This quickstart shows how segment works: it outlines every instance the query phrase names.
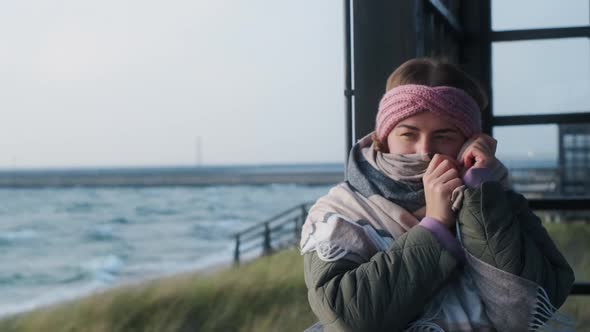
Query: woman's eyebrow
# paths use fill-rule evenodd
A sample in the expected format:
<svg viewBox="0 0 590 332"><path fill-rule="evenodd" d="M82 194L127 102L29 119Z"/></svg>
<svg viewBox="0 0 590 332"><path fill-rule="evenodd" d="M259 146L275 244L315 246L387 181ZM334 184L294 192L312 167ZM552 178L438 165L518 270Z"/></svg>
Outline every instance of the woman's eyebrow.
<svg viewBox="0 0 590 332"><path fill-rule="evenodd" d="M419 128L408 125L402 124L396 127L396 129L399 128L406 128L412 130L419 131Z"/></svg>
<svg viewBox="0 0 590 332"><path fill-rule="evenodd" d="M451 128L442 128L444 129L439 129L434 131L434 133L440 134L443 133L458 133L458 130Z"/></svg>
<svg viewBox="0 0 590 332"><path fill-rule="evenodd" d="M458 133L458 130L453 128L444 128L436 130L433 133L439 134L444 133ZM420 129L416 127L404 124L403 124L396 126L396 129L403 128L404 128L416 131L420 131Z"/></svg>

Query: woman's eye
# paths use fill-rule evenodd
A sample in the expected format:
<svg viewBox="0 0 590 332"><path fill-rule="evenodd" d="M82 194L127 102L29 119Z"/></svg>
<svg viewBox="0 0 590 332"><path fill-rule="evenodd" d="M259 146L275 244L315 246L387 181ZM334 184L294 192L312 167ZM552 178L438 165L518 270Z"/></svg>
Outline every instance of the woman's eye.
<svg viewBox="0 0 590 332"><path fill-rule="evenodd" d="M435 136L436 139L443 140L447 140L452 139L448 136Z"/></svg>

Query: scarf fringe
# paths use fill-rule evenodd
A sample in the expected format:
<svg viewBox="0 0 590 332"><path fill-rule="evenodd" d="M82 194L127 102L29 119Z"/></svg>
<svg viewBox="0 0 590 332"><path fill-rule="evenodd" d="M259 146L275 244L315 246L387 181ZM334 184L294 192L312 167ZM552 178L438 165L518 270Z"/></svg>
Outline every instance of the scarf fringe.
<svg viewBox="0 0 590 332"><path fill-rule="evenodd" d="M349 252L349 251L339 246L335 245L329 241L323 241L317 244L317 251L318 257L322 260L327 262L331 262L336 261L345 257Z"/></svg>
<svg viewBox="0 0 590 332"><path fill-rule="evenodd" d="M546 292L542 287L537 287L537 300L532 313L533 319L529 324L530 331L558 332L565 332L574 331L575 322L572 318L564 314L559 313L550 301ZM552 325L559 325L557 327Z"/></svg>
<svg viewBox="0 0 590 332"><path fill-rule="evenodd" d="M404 332L445 332L444 329L437 324L433 322L434 318L435 320L442 310L442 306L438 306L434 307L435 310L430 309L424 314L425 318L421 318L413 322ZM447 294L444 294L443 300L440 302L443 303L446 301Z"/></svg>
<svg viewBox="0 0 590 332"><path fill-rule="evenodd" d="M575 321L572 318L564 314L557 312L557 308L551 303L545 290L541 287L537 287L537 300L535 306L532 311L533 320L528 325L529 331L546 332L574 332ZM427 317L419 319L412 323L404 332L444 332L444 329L432 321L437 317L441 309L440 308L433 313L426 313Z"/></svg>
<svg viewBox="0 0 590 332"><path fill-rule="evenodd" d="M436 324L431 322L421 321L417 321L409 327L405 332L446 332L440 326Z"/></svg>

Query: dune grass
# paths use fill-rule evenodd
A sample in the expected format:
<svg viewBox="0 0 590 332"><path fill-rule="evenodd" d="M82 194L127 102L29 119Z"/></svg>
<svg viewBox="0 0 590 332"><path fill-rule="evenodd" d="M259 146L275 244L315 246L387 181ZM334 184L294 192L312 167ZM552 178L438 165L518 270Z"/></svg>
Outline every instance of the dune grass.
<svg viewBox="0 0 590 332"><path fill-rule="evenodd" d="M561 223L557 224L551 223L545 223L545 227L574 270L577 282L590 282L590 224L586 223ZM575 331L590 331L590 294L583 296L570 296L566 302L561 308L560 312L566 313L576 320L576 326Z"/></svg>
<svg viewBox="0 0 590 332"><path fill-rule="evenodd" d="M301 331L315 322L315 318L309 308L303 278L302 258L296 250L291 249L239 266L206 275L195 273L165 278L137 285L124 287L97 294L78 300L35 311L0 321L0 332L30 332L47 331L54 332L69 331L107 332L150 331L156 332L221 331ZM590 225L578 223L568 224L546 224L547 229L575 269L577 280L590 280ZM590 296L571 296L560 311L571 314L577 321L576 331L590 331Z"/></svg>
<svg viewBox="0 0 590 332"><path fill-rule="evenodd" d="M125 287L90 296L83 299L36 311L0 321L0 332L75 331L106 332L151 331L155 332L180 331L301 331L314 323L314 318L308 306L303 274L302 259L297 250L291 249L236 267L208 275L188 274L167 278L138 285Z"/></svg>

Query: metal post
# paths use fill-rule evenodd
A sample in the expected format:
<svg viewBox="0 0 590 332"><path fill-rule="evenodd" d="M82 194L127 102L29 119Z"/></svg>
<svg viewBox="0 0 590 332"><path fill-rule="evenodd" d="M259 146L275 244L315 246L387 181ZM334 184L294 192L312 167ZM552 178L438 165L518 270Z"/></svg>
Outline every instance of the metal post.
<svg viewBox="0 0 590 332"><path fill-rule="evenodd" d="M352 89L352 73L351 50L351 9L350 11L351 4L350 0L343 0L344 12L344 43L345 75L345 89L344 94L346 99L345 104L345 156L344 158L345 172L350 150L353 143L352 112L352 99L354 93Z"/></svg>
<svg viewBox="0 0 590 332"><path fill-rule="evenodd" d="M240 256L240 234L237 234L236 237L236 242L234 256L234 264L239 264Z"/></svg>
<svg viewBox="0 0 590 332"><path fill-rule="evenodd" d="M307 218L307 215L308 213L306 209L305 204L301 204L301 209L302 213L301 214L303 223L302 224L304 223Z"/></svg>
<svg viewBox="0 0 590 332"><path fill-rule="evenodd" d="M264 224L265 229L264 234L263 253L265 255L267 255L271 253L271 246L270 229L269 224L268 222Z"/></svg>
<svg viewBox="0 0 590 332"><path fill-rule="evenodd" d="M297 220L296 223L296 231L295 238L300 241L302 228L306 220L308 215L308 212L305 204L301 204L301 213L296 220L298 219L301 221L300 222L297 226Z"/></svg>
<svg viewBox="0 0 590 332"><path fill-rule="evenodd" d="M294 239L298 239L299 235L299 221L301 217L302 216L297 216L293 219L294 223Z"/></svg>

